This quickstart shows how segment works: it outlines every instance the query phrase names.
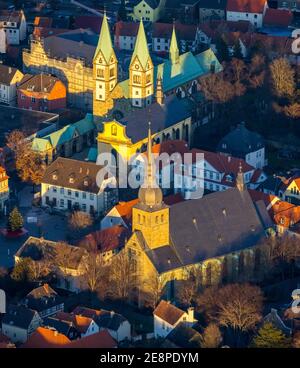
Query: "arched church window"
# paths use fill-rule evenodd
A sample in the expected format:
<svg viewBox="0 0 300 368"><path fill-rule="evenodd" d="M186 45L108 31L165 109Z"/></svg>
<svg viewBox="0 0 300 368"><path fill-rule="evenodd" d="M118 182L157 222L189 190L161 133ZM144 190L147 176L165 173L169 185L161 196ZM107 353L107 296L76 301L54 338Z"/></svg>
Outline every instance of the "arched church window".
<svg viewBox="0 0 300 368"><path fill-rule="evenodd" d="M141 76L138 75L134 75L133 78L133 82L137 84L140 84L141 82Z"/></svg>
<svg viewBox="0 0 300 368"><path fill-rule="evenodd" d="M151 82L151 76L149 73L146 78L146 82L147 84Z"/></svg>
<svg viewBox="0 0 300 368"><path fill-rule="evenodd" d="M110 77L114 77L115 73L114 72L114 68L111 68L110 71Z"/></svg>
<svg viewBox="0 0 300 368"><path fill-rule="evenodd" d="M164 222L164 215L161 215L161 222Z"/></svg>
<svg viewBox="0 0 300 368"><path fill-rule="evenodd" d="M103 78L104 76L104 70L100 68L98 68L97 71L97 77L99 78Z"/></svg>
<svg viewBox="0 0 300 368"><path fill-rule="evenodd" d="M116 125L112 125L111 130L111 134L114 136L118 135L117 134L117 126Z"/></svg>
<svg viewBox="0 0 300 368"><path fill-rule="evenodd" d="M138 223L141 224L141 217L139 213L138 216Z"/></svg>

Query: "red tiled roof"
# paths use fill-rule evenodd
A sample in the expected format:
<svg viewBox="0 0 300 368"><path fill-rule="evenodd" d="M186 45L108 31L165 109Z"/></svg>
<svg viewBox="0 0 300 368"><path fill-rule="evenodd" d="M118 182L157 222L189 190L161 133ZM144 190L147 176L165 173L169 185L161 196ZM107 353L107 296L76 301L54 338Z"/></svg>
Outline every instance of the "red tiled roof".
<svg viewBox="0 0 300 368"><path fill-rule="evenodd" d="M62 348L66 347L66 345L70 343L70 341L65 335L61 334L56 331L52 330L42 327L38 327L36 331L29 337L26 343L22 345L22 348Z"/></svg>
<svg viewBox="0 0 300 368"><path fill-rule="evenodd" d="M94 248L96 248L102 253L123 247L130 236L131 232L126 228L120 225L118 225L99 231L97 231L87 235L86 237L81 240L79 246L89 245Z"/></svg>
<svg viewBox="0 0 300 368"><path fill-rule="evenodd" d="M60 320L65 321L73 322L74 325L78 331L82 333L86 333L93 320L90 318L77 315L69 313L63 312L57 312L54 317Z"/></svg>
<svg viewBox="0 0 300 368"><path fill-rule="evenodd" d="M135 22L126 22L120 21L115 24L115 34L118 38L118 36L123 36L136 37L138 32L139 26L139 24Z"/></svg>
<svg viewBox="0 0 300 368"><path fill-rule="evenodd" d="M291 23L293 19L293 15L291 11L289 10L268 8L265 15L264 20L264 24L266 25L288 27Z"/></svg>
<svg viewBox="0 0 300 368"><path fill-rule="evenodd" d="M90 318L94 320L97 317L101 315L102 311L100 310L93 309L85 307L77 306L72 312L73 314L82 316Z"/></svg>
<svg viewBox="0 0 300 368"><path fill-rule="evenodd" d="M178 39L187 40L195 40L196 37L197 27L198 26L194 25L182 24L178 22L177 21L175 25L176 33ZM152 37L157 38L171 38L172 33L173 29L173 24L167 23L154 23L153 26L153 30Z"/></svg>
<svg viewBox="0 0 300 368"><path fill-rule="evenodd" d="M104 330L99 332L83 338L76 340L73 341L65 347L68 348L93 348L98 349L103 348L101 349L117 348L117 344L116 342L111 336L107 330Z"/></svg>
<svg viewBox="0 0 300 368"><path fill-rule="evenodd" d="M46 38L52 36L58 35L62 33L69 31L68 29L55 28L41 27L35 27L33 33L34 38Z"/></svg>
<svg viewBox="0 0 300 368"><path fill-rule="evenodd" d="M227 5L227 11L237 12L250 13L263 13L267 0L228 0Z"/></svg>
<svg viewBox="0 0 300 368"><path fill-rule="evenodd" d="M183 316L185 312L168 302L162 299L154 311L153 314L171 325L173 325Z"/></svg>
<svg viewBox="0 0 300 368"><path fill-rule="evenodd" d="M106 329L102 331L86 337L72 341L71 341L64 335L52 330L43 327L39 327L28 339L26 343L22 345L22 348L116 348L117 344Z"/></svg>

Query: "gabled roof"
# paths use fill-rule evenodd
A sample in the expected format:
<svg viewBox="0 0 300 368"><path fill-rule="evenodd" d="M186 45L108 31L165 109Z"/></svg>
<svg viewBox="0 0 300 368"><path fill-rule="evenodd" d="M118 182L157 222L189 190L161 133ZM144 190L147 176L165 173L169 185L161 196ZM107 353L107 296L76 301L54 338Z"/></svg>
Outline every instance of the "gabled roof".
<svg viewBox="0 0 300 368"><path fill-rule="evenodd" d="M30 258L34 261L39 261L43 259L53 261L57 253L61 251L66 253L68 257L68 261L67 268L77 270L80 266L82 260L86 252L84 249L63 243L59 243L47 240L41 238L29 237L26 241L20 248L15 255L16 257L23 258Z"/></svg>
<svg viewBox="0 0 300 368"><path fill-rule="evenodd" d="M33 318L37 315L37 312L24 306L10 305L9 305L5 314L2 320L2 324L6 324L12 326L27 330L32 322Z"/></svg>
<svg viewBox="0 0 300 368"><path fill-rule="evenodd" d="M187 326L184 322L180 322L167 336L167 340L179 348L199 348L200 346L201 338L201 334L197 331L191 327Z"/></svg>
<svg viewBox="0 0 300 368"><path fill-rule="evenodd" d="M22 348L63 348L70 343L70 340L64 335L54 330L45 328L43 327L38 327L36 331L29 337L26 343L22 345Z"/></svg>
<svg viewBox="0 0 300 368"><path fill-rule="evenodd" d="M228 0L227 5L227 11L235 12L252 13L263 13L267 2L267 0Z"/></svg>
<svg viewBox="0 0 300 368"><path fill-rule="evenodd" d="M62 303L62 299L58 295L48 284L45 284L33 290L25 296L25 303L28 307L33 309L39 311L39 312L57 305Z"/></svg>
<svg viewBox="0 0 300 368"><path fill-rule="evenodd" d="M264 18L264 25L268 26L272 26L279 27L277 26L285 27L289 27L292 22L293 18L293 14L290 10L282 9L278 9L268 8L266 11Z"/></svg>
<svg viewBox="0 0 300 368"><path fill-rule="evenodd" d="M62 83L59 79L50 75L44 74L32 75L26 74L23 78L19 84L18 89L19 90L30 92L39 93L50 93L58 82Z"/></svg>
<svg viewBox="0 0 300 368"><path fill-rule="evenodd" d="M112 227L99 231L94 232L86 236L79 242L79 246L84 246L88 245L94 247L92 248L98 249L100 253L104 253L113 250L123 248L130 236L131 232L126 228L122 226L119 225Z"/></svg>
<svg viewBox="0 0 300 368"><path fill-rule="evenodd" d="M58 157L55 161L50 164L47 168L43 178L42 183L60 186L63 187L87 192L97 194L100 192L100 188L97 183L97 176L102 167L91 162L80 161L61 157Z"/></svg>
<svg viewBox="0 0 300 368"><path fill-rule="evenodd" d="M121 36L136 37L138 33L139 26L138 23L134 22L128 22L120 21L115 24L115 36Z"/></svg>
<svg viewBox="0 0 300 368"><path fill-rule="evenodd" d="M51 147L54 148L70 141L73 139L75 134L83 135L95 129L95 124L94 126L93 118L91 114L86 114L85 118L73 124L70 124L54 132L42 137L34 138L32 144L32 149L36 151L43 152Z"/></svg>
<svg viewBox="0 0 300 368"><path fill-rule="evenodd" d="M169 302L165 301L166 300L161 300L157 307L155 309L153 313L156 316L165 321L171 325L175 325L186 312L178 308Z"/></svg>
<svg viewBox="0 0 300 368"><path fill-rule="evenodd" d="M251 152L254 152L264 147L264 141L261 135L255 132L253 132L247 129L244 124L239 124L236 128L226 135L220 142L217 147L217 151L232 154L230 155L237 157L244 158L243 156Z"/></svg>
<svg viewBox="0 0 300 368"><path fill-rule="evenodd" d="M85 334L93 321L93 319L71 313L61 312L57 312L52 318L62 321L65 321L72 322L75 328L81 333Z"/></svg>
<svg viewBox="0 0 300 368"><path fill-rule="evenodd" d="M210 73L213 64L215 68L215 72L218 72L222 70L222 67L212 50L209 49L195 56L190 52L185 53L179 56L178 64L173 64L169 59L155 68L155 72L154 79L157 80L157 76L160 76L162 79L162 83L164 92L167 92L178 87L179 87L188 82L197 79Z"/></svg>
<svg viewBox="0 0 300 368"><path fill-rule="evenodd" d="M0 84L9 85L10 85L12 81L16 74L19 70L13 67L11 67L6 65L0 64Z"/></svg>
<svg viewBox="0 0 300 368"><path fill-rule="evenodd" d="M116 342L111 336L107 330L104 330L99 332L83 338L72 341L71 343L66 346L66 348L85 348L104 349L109 349L118 347Z"/></svg>

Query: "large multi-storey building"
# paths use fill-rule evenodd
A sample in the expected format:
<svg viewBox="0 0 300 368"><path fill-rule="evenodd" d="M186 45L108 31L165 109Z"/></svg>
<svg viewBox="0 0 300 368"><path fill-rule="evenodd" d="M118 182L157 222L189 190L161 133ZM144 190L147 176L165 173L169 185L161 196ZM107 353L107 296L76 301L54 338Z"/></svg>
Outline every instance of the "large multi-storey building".
<svg viewBox="0 0 300 368"><path fill-rule="evenodd" d="M8 45L18 45L26 39L27 29L27 24L23 10L17 11L0 10L0 28L3 28L6 34L6 41Z"/></svg>
<svg viewBox="0 0 300 368"><path fill-rule="evenodd" d="M213 71L217 72L223 69L211 50L194 56L190 51L180 55L177 42L175 27L172 36L172 48L170 48L170 58L163 63L155 66L151 58L142 20L139 29L128 71L129 79L121 80L119 73L120 68L117 56L113 48L110 32L106 16L104 16L99 38L89 30L76 30L43 39L31 39L30 50L24 50L23 57L24 71L34 74L43 72L55 75L68 87L68 101L71 106L78 107L85 110L93 110L94 117L105 117L109 111L115 109L123 111L127 109L128 102L131 107L144 107L154 102L157 90L159 87L164 95L175 94L185 97L190 93L196 91L199 78ZM123 103L121 108L114 107L119 100Z"/></svg>

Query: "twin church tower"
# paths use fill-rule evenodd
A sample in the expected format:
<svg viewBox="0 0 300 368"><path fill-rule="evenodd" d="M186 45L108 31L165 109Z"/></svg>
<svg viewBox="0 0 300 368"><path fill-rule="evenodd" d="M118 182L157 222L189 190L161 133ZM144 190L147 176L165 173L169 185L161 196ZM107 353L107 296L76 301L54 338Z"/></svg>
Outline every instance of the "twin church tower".
<svg viewBox="0 0 300 368"><path fill-rule="evenodd" d="M119 85L122 91L123 97L130 99L132 107L144 107L151 104L155 95L154 88L154 66L150 55L143 23L141 20L137 37L129 68L129 79L118 84L118 61L113 46L108 23L106 15L104 14L100 35L93 62L93 73L95 84L94 88L93 107L94 111L99 111L98 105L107 102L115 88ZM172 64L179 62L179 51L175 32L174 28L170 48L170 59ZM157 98L163 98L162 93L162 85L161 76L157 76Z"/></svg>

